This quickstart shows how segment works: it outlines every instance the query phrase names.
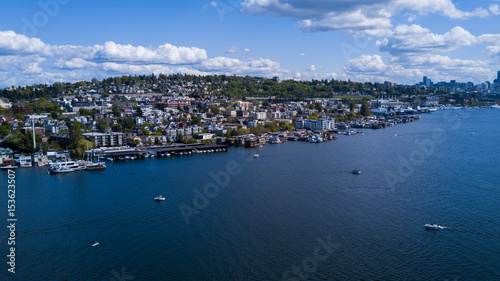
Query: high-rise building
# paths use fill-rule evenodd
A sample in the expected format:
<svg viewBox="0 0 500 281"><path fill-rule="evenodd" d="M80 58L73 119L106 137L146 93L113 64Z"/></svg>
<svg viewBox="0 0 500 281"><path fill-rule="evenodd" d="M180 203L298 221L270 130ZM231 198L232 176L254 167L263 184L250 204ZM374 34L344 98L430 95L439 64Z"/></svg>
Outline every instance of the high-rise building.
<svg viewBox="0 0 500 281"><path fill-rule="evenodd" d="M500 80L500 71L498 71L497 76L497 80Z"/></svg>

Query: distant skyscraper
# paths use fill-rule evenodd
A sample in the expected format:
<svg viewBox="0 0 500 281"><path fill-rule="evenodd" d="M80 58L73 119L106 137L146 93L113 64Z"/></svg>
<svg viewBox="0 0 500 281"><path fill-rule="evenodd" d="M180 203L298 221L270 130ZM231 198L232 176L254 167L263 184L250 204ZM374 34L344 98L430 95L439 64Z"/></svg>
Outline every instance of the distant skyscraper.
<svg viewBox="0 0 500 281"><path fill-rule="evenodd" d="M500 80L500 71L498 71L497 76L497 80Z"/></svg>
<svg viewBox="0 0 500 281"><path fill-rule="evenodd" d="M427 85L427 76L424 76L423 79L423 84L424 86Z"/></svg>

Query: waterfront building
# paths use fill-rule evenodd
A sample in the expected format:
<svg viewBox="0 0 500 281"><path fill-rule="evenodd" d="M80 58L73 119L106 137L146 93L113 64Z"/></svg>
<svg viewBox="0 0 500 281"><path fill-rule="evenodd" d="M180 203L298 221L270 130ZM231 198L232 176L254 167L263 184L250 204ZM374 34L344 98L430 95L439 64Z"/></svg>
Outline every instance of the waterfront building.
<svg viewBox="0 0 500 281"><path fill-rule="evenodd" d="M202 134L197 134L193 135L193 138L200 140L209 140L213 138L214 134L208 133L204 133Z"/></svg>
<svg viewBox="0 0 500 281"><path fill-rule="evenodd" d="M296 129L308 129L314 131L322 131L333 130L335 127L335 120L333 119L322 119L314 120L310 119L307 119L303 120L297 120L296 123Z"/></svg>
<svg viewBox="0 0 500 281"><path fill-rule="evenodd" d="M22 167L31 167L32 165L32 160L31 156L17 155L15 155L14 158L15 163Z"/></svg>
<svg viewBox="0 0 500 281"><path fill-rule="evenodd" d="M111 132L109 133L86 133L82 135L85 139L94 143L96 147L124 145L126 145L126 134L124 133Z"/></svg>

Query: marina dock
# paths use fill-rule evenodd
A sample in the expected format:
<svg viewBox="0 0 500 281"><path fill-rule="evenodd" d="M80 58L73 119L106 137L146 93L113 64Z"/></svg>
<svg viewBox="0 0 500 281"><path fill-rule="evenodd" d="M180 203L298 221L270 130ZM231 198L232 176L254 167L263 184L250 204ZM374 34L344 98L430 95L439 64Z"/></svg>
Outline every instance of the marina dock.
<svg viewBox="0 0 500 281"><path fill-rule="evenodd" d="M120 160L140 158L145 158L159 156L165 156L186 155L202 153L219 152L223 152L227 151L228 145L208 144L184 144L186 145L177 144L175 145L169 145L134 148L127 147L111 148L99 148L90 150L85 153L92 153L92 156L115 160Z"/></svg>

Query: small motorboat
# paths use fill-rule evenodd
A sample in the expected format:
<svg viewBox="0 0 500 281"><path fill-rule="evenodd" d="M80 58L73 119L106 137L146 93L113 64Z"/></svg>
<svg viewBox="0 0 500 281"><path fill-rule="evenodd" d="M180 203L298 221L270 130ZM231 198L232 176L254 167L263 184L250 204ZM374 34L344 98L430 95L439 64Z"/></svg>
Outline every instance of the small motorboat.
<svg viewBox="0 0 500 281"><path fill-rule="evenodd" d="M435 223L431 223L433 224L425 224L426 229L434 230L438 230L446 228Z"/></svg>
<svg viewBox="0 0 500 281"><path fill-rule="evenodd" d="M354 170L353 169L352 174L361 174L361 171L359 170Z"/></svg>
<svg viewBox="0 0 500 281"><path fill-rule="evenodd" d="M16 169L19 167L15 165L7 165L5 166L1 166L0 168L1 170Z"/></svg>
<svg viewBox="0 0 500 281"><path fill-rule="evenodd" d="M58 166L60 167L50 168L49 167L48 172L51 174L67 173L71 173L77 171L73 168L62 166Z"/></svg>
<svg viewBox="0 0 500 281"><path fill-rule="evenodd" d="M99 242L95 241L94 245L93 243L92 246L93 247L97 247L95 246L99 245Z"/></svg>
<svg viewBox="0 0 500 281"><path fill-rule="evenodd" d="M160 196L154 198L155 201L165 201L165 197L161 196L163 195L158 195Z"/></svg>
<svg viewBox="0 0 500 281"><path fill-rule="evenodd" d="M253 158L259 158L261 156L258 154L254 154Z"/></svg>

